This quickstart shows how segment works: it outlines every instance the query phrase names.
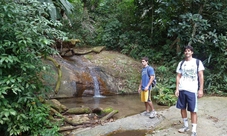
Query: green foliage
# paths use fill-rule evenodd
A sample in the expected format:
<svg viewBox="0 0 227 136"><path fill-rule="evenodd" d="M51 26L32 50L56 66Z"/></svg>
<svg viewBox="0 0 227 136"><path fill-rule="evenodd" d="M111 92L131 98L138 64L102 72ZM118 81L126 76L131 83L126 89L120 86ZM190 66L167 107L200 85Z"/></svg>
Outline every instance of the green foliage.
<svg viewBox="0 0 227 136"><path fill-rule="evenodd" d="M58 135L57 131L58 129L48 120L49 112L49 107L40 102L39 98L46 98L45 94L51 90L43 84L41 73L49 68L42 64L41 56L47 56L56 52L50 47L53 42L52 38L59 38L65 35L64 33L56 29L61 24L58 22L54 22L47 20L48 16L48 12L51 7L50 5L43 4L35 0L20 1L16 2L12 0L0 1L0 43L0 110L0 131L5 133L5 135L24 135L22 134L31 135Z"/></svg>
<svg viewBox="0 0 227 136"><path fill-rule="evenodd" d="M63 12L68 16L72 13L73 9L73 7L71 3L69 3L73 1L71 0L72 1L66 0L36 0L40 2L41 2L47 6L51 7L49 9L49 11L50 19L55 21L59 19L62 19L63 15Z"/></svg>
<svg viewBox="0 0 227 136"><path fill-rule="evenodd" d="M175 105L177 101L177 97L174 94L173 90L169 89L168 88L167 86L163 85L157 85L154 91L156 91L159 93L156 95L152 97L156 100L156 103L160 105L171 106Z"/></svg>
<svg viewBox="0 0 227 136"><path fill-rule="evenodd" d="M155 69L156 75L159 75L155 77L158 83L156 87L155 87L153 91L158 92L156 93L158 94L153 96L157 103L161 105L166 105L171 106L175 104L177 99L177 98L174 94L176 86L175 81L176 80L175 67L177 66L173 65L172 67L160 66Z"/></svg>
<svg viewBox="0 0 227 136"><path fill-rule="evenodd" d="M71 38L77 38L82 40L84 45L91 45L96 46L100 45L108 47L106 49L116 50L136 59L139 59L144 56L148 56L151 64L155 64L169 69L166 72L167 77L161 73L158 73L160 78L166 78L160 84L169 85L174 88L176 65L183 59L183 54L182 50L185 45L191 44L194 48L194 57L202 60L206 68L205 73L205 89L207 93L214 94L219 93L219 89L222 93L226 93L226 70L227 40L226 35L227 29L226 25L227 11L227 3L223 1L203 0L170 1L162 0L157 1L145 0L103 0L93 1L95 0L81 1L73 1L75 7L74 9L76 13L73 16L72 27L65 27L69 24L66 22L63 30L68 30Z"/></svg>

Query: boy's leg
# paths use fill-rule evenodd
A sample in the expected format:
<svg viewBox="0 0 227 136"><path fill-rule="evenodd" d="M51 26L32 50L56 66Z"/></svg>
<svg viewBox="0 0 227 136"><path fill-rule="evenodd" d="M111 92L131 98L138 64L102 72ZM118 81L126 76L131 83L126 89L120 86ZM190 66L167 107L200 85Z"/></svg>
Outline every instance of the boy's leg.
<svg viewBox="0 0 227 136"><path fill-rule="evenodd" d="M148 90L148 95L147 100L149 108L150 106L151 111L154 111L154 108L151 97L151 90Z"/></svg>
<svg viewBox="0 0 227 136"><path fill-rule="evenodd" d="M181 109L181 114L182 118L187 118L187 113L186 109Z"/></svg>
<svg viewBox="0 0 227 136"><path fill-rule="evenodd" d="M146 117L149 113L149 109L147 101L148 93L147 91L143 91L142 89L141 94L141 102L144 102L145 108L146 111L140 114L142 115L146 115Z"/></svg>
<svg viewBox="0 0 227 136"><path fill-rule="evenodd" d="M146 102L146 99L145 96L146 98L145 91L141 91L140 96L141 94L141 102Z"/></svg>
<svg viewBox="0 0 227 136"><path fill-rule="evenodd" d="M154 108L151 97L151 90L148 90L148 104L151 110L151 112L149 118L152 118L156 117L156 113L157 114Z"/></svg>
<svg viewBox="0 0 227 136"><path fill-rule="evenodd" d="M148 98L148 91L146 90L142 91L144 92L144 99L146 111L149 112Z"/></svg>
<svg viewBox="0 0 227 136"><path fill-rule="evenodd" d="M197 113L195 112L191 112L191 121L193 124L197 124Z"/></svg>
<svg viewBox="0 0 227 136"><path fill-rule="evenodd" d="M187 113L186 108L186 103L187 103L186 99L186 95L185 92L187 91L182 91L184 90L180 91L179 90L179 95L176 107L180 109L181 109L181 116L184 124L183 127L178 130L178 132L182 133L187 131L189 130L188 125Z"/></svg>
<svg viewBox="0 0 227 136"><path fill-rule="evenodd" d="M191 115L192 130L192 134L193 136L196 135L197 120L197 109L198 111L197 106L197 102L198 98L197 97L197 93L193 93L189 92L187 96L188 96L189 100L188 98L188 110L190 111Z"/></svg>
<svg viewBox="0 0 227 136"><path fill-rule="evenodd" d="M147 101L148 108L148 110L150 106L151 111L154 111L154 107L152 101L148 102Z"/></svg>
<svg viewBox="0 0 227 136"><path fill-rule="evenodd" d="M191 112L191 118L192 128L192 132L196 133L197 121L197 113L195 112Z"/></svg>

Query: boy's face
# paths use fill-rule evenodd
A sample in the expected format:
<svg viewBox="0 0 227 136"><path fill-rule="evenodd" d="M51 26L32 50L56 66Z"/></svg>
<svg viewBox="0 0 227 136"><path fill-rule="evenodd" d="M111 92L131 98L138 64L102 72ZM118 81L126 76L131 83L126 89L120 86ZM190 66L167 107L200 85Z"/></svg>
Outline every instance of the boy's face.
<svg viewBox="0 0 227 136"><path fill-rule="evenodd" d="M193 52L189 49L185 49L185 52L184 53L186 58L188 58L192 57Z"/></svg>
<svg viewBox="0 0 227 136"><path fill-rule="evenodd" d="M148 63L149 62L145 60L141 60L143 66L145 67Z"/></svg>

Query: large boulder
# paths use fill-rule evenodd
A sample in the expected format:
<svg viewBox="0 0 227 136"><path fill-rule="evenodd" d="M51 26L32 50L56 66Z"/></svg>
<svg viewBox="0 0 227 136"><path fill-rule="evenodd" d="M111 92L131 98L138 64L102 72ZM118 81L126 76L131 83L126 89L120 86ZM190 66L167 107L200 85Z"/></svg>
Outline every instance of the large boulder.
<svg viewBox="0 0 227 136"><path fill-rule="evenodd" d="M138 84L139 86L141 64L137 61L120 53L111 51L100 50L100 52L96 51L97 52L90 52L86 54L82 55L75 55L71 57L65 57L63 58L55 56L54 58L61 67L62 74L60 88L56 95L54 93L49 96L53 97L73 97L78 96L76 97L87 96L95 96L97 89L100 95L112 95L126 93L128 94L137 92ZM52 68L54 71L53 77L57 82L57 70L52 64Z"/></svg>

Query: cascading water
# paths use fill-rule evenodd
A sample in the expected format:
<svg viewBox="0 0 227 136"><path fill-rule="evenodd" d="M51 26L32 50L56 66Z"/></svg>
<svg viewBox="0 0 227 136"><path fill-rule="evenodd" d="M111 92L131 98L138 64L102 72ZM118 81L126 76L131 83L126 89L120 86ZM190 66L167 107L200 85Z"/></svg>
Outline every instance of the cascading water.
<svg viewBox="0 0 227 136"><path fill-rule="evenodd" d="M100 93L99 83L97 78L92 68L88 68L90 69L90 73L92 77L94 85L94 96L92 97L99 97L97 98L105 97L104 95L103 97Z"/></svg>

